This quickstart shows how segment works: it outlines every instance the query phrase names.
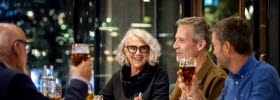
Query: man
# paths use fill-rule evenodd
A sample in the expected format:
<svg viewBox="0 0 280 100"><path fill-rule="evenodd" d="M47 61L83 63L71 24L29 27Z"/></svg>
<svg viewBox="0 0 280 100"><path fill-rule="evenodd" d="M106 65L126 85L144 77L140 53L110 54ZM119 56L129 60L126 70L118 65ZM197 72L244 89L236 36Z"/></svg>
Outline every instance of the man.
<svg viewBox="0 0 280 100"><path fill-rule="evenodd" d="M0 96L1 100L47 100L50 98L45 97L39 92L36 89L30 78L25 73L25 69L27 57L27 53L29 52L28 46L29 46L24 32L20 28L13 24L4 23L0 23ZM70 70L73 76L70 83L65 95L65 100L85 100L88 90L88 82L91 77L91 70L93 63L88 61L81 64L76 67L72 66Z"/></svg>
<svg viewBox="0 0 280 100"><path fill-rule="evenodd" d="M177 21L176 24L179 26L177 30L176 37L175 35L176 40L173 46L174 50L175 49L178 63L180 61L180 57L193 57L197 60L197 65L195 71L196 75L198 76L199 84L200 89L205 97L209 100L216 100L217 98L220 94L224 85L224 80L226 79L227 75L223 70L217 67L208 54L208 49L210 48L211 42L211 37L210 39L211 34L209 30L211 26L206 22L204 18L198 17L192 17L188 18L184 18ZM170 100L178 100L178 99L182 93L180 88L179 87L179 81L177 80L175 87L172 92L171 97L170 95Z"/></svg>
<svg viewBox="0 0 280 100"><path fill-rule="evenodd" d="M214 48L214 54L216 55L218 62L218 66L226 68L230 71L228 77L225 82L225 86L218 100L279 100L280 96L280 80L278 75L275 69L270 65L265 62L257 60L252 53L252 34L249 26L245 19L237 17L230 17L220 21L217 25L213 28L212 41ZM198 90L197 81L194 76L194 79L191 93L195 99L193 100L201 100L205 99L202 95Z"/></svg>

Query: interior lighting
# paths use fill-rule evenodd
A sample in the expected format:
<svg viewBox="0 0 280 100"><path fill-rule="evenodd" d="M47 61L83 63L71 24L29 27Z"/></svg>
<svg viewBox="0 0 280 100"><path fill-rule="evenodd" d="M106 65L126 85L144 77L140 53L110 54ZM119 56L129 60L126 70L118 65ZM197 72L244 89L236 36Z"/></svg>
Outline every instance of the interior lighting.
<svg viewBox="0 0 280 100"><path fill-rule="evenodd" d="M150 2L150 0L142 0L145 2Z"/></svg>
<svg viewBox="0 0 280 100"><path fill-rule="evenodd" d="M46 52L44 51L42 51L42 56L46 56Z"/></svg>
<svg viewBox="0 0 280 100"><path fill-rule="evenodd" d="M89 32L91 37L95 37L95 32L93 31L91 31Z"/></svg>
<svg viewBox="0 0 280 100"><path fill-rule="evenodd" d="M116 32L112 32L109 34L113 37L117 37L118 35L118 33Z"/></svg>
<svg viewBox="0 0 280 100"><path fill-rule="evenodd" d="M43 21L46 22L48 21L48 18L47 17L43 17Z"/></svg>
<svg viewBox="0 0 280 100"><path fill-rule="evenodd" d="M62 24L61 27L62 30L64 30L68 27L64 24Z"/></svg>
<svg viewBox="0 0 280 100"><path fill-rule="evenodd" d="M132 22L131 27L151 27L152 25L151 24L141 23L133 23Z"/></svg>
<svg viewBox="0 0 280 100"><path fill-rule="evenodd" d="M32 11L27 11L27 16L31 19L35 18L34 17L34 12Z"/></svg>
<svg viewBox="0 0 280 100"><path fill-rule="evenodd" d="M117 27L99 27L100 30L105 31L116 31L120 29Z"/></svg>
<svg viewBox="0 0 280 100"><path fill-rule="evenodd" d="M106 59L108 62L111 62L115 59L111 56L107 56Z"/></svg>
<svg viewBox="0 0 280 100"><path fill-rule="evenodd" d="M102 22L101 26L104 27L108 26L107 25L107 23L106 22Z"/></svg>
<svg viewBox="0 0 280 100"><path fill-rule="evenodd" d="M108 50L104 50L104 54L107 55L111 54L110 53L110 51Z"/></svg>
<svg viewBox="0 0 280 100"><path fill-rule="evenodd" d="M69 49L68 51L67 49L65 52L66 55L69 55L70 53Z"/></svg>
<svg viewBox="0 0 280 100"><path fill-rule="evenodd" d="M90 7L94 4L90 1L89 4Z"/></svg>
<svg viewBox="0 0 280 100"><path fill-rule="evenodd" d="M109 23L111 22L111 18L107 17L109 18L106 18L106 22Z"/></svg>
<svg viewBox="0 0 280 100"><path fill-rule="evenodd" d="M70 35L67 33L66 33L62 35L66 38L69 38Z"/></svg>

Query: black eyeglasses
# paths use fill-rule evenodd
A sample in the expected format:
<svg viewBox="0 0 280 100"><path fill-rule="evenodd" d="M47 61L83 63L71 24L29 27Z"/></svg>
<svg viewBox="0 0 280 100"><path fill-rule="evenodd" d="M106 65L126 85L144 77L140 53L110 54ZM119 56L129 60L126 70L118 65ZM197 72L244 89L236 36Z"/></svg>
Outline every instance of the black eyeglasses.
<svg viewBox="0 0 280 100"><path fill-rule="evenodd" d="M126 46L129 52L132 53L136 53L139 48L140 53L147 53L149 50L149 46L147 45L143 45L145 46L136 47L138 46Z"/></svg>
<svg viewBox="0 0 280 100"><path fill-rule="evenodd" d="M25 46L26 54L28 54L30 50L30 43L23 40L18 39L16 40L15 40L13 44L15 44L16 41L17 43L17 41L24 44ZM13 47L12 48L13 50Z"/></svg>

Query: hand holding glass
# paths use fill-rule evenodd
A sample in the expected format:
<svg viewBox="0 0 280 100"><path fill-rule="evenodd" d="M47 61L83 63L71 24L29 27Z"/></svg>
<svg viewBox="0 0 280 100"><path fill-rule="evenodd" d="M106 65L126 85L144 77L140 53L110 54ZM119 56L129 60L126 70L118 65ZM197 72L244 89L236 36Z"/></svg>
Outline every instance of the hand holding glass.
<svg viewBox="0 0 280 100"><path fill-rule="evenodd" d="M183 82L187 85L191 85L193 75L195 74L196 60L192 57L188 57L186 58L184 57L180 59L179 68L179 74ZM186 93L184 96L185 97L181 97L178 99L184 99L188 100L192 98L188 97L188 93L187 95L188 89L186 88L185 87Z"/></svg>

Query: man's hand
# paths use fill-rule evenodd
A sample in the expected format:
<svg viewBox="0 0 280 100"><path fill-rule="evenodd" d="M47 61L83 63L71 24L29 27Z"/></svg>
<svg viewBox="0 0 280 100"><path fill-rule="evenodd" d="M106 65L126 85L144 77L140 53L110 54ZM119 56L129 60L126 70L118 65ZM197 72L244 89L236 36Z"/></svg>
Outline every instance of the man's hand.
<svg viewBox="0 0 280 100"><path fill-rule="evenodd" d="M74 76L82 77L88 80L89 81L90 81L92 74L93 62L89 61L84 61L86 62L83 62L77 66L71 66L70 71L73 77Z"/></svg>
<svg viewBox="0 0 280 100"><path fill-rule="evenodd" d="M197 78L195 74L194 76L193 74L192 83L191 85L187 85L182 79L180 76L178 80L179 82L179 88L184 92L186 92L185 89L188 89L188 96L192 98L192 100L206 100L206 99L202 93L199 89L199 83ZM179 75L179 72L177 72L177 75Z"/></svg>
<svg viewBox="0 0 280 100"><path fill-rule="evenodd" d="M134 100L142 100L142 97L143 95L141 91L138 96L139 97L134 97Z"/></svg>
<svg viewBox="0 0 280 100"><path fill-rule="evenodd" d="M142 97L135 97L134 100L142 100Z"/></svg>

